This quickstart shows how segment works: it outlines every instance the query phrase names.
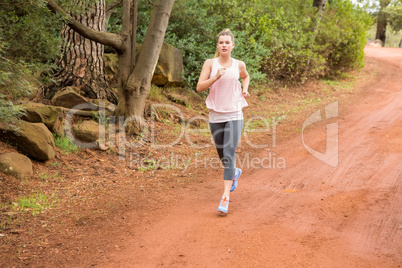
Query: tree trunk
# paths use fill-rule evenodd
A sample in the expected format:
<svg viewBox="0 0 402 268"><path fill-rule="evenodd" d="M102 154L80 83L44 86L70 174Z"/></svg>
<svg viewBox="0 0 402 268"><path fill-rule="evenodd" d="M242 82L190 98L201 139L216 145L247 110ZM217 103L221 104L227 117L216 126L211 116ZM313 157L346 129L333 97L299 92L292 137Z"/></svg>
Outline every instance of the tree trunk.
<svg viewBox="0 0 402 268"><path fill-rule="evenodd" d="M327 2L327 0L314 0L313 3L313 7L317 7L320 14L320 18L322 15L323 11L325 8L325 6Z"/></svg>
<svg viewBox="0 0 402 268"><path fill-rule="evenodd" d="M53 0L46 0L49 9L62 15L66 19L68 26L88 39L113 47L119 55L119 65L120 69L119 84L119 95L118 104L114 114L125 118L126 130L129 134L137 134L142 131L144 124L144 115L145 101L149 93L153 74L162 46L171 11L173 7L175 0L157 0L155 4L149 1L154 6L151 16L150 21L143 45L136 66L135 63L135 46L136 20L136 14L137 0L123 0L123 7L122 30L120 34L107 33L95 30L86 26L76 19L69 16L67 12L63 9Z"/></svg>
<svg viewBox="0 0 402 268"><path fill-rule="evenodd" d="M128 62L131 57L125 57L130 53L127 48L119 58L125 61L120 63L120 68L123 68L123 73L130 73L126 83L122 83L122 86L119 91L119 101L115 111L116 115L123 115L126 120L126 130L128 134L136 134L141 133L144 125L144 117L145 101L149 93L151 86L151 82L155 66L157 63L162 46L171 11L175 0L158 0L153 9L148 29L145 38L143 46L136 65L132 72L128 71L133 67L131 60ZM132 23L132 21L126 21L126 23ZM123 29L126 27L123 24Z"/></svg>
<svg viewBox="0 0 402 268"><path fill-rule="evenodd" d="M325 5L326 7L327 0L314 0L313 3L313 7L317 7L318 8L317 13L318 13L317 20L314 27L310 47L313 48L314 46L316 35L317 35L320 22L324 13ZM301 83L303 84L307 81L308 73L310 70L311 72L310 63L311 59L309 57L306 63L302 77L302 79Z"/></svg>
<svg viewBox="0 0 402 268"><path fill-rule="evenodd" d="M386 36L387 19L386 14L382 11L390 4L390 0L380 0L380 10L377 16L377 24L376 39L380 39L382 42L382 46L385 46Z"/></svg>
<svg viewBox="0 0 402 268"><path fill-rule="evenodd" d="M387 23L386 19L384 20L378 21L377 24L376 39L378 39L382 41L382 46L385 46L386 36L386 29ZM380 19L379 17L378 19Z"/></svg>
<svg viewBox="0 0 402 268"><path fill-rule="evenodd" d="M83 96L94 99L106 99L113 103L117 103L117 96L109 86L105 74L103 57L104 49L104 45L83 37L67 25L64 25L61 33L61 37L63 44L63 54L58 63L59 71L54 77L56 83L43 88L43 96L47 99L51 99L58 90L67 86L74 86L79 88ZM105 32L106 27L105 22L105 0L96 1L95 7L89 9L88 7L85 15L74 15L72 17L83 25L100 32Z"/></svg>

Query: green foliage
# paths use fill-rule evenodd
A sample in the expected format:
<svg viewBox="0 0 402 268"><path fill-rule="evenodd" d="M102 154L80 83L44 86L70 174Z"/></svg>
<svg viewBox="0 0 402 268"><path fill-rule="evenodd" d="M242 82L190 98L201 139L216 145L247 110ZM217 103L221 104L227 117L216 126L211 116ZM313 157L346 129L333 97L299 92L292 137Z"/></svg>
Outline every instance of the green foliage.
<svg viewBox="0 0 402 268"><path fill-rule="evenodd" d="M264 80L282 80L293 82L300 82L310 78L337 73L348 69L363 66L363 47L366 41L366 30L371 21L368 15L346 0L329 1L320 21L316 8L312 8L312 1L292 0L251 0L247 1L233 0L176 0L164 40L176 47L183 53L184 69L183 77L189 86L194 87L197 82L202 67L205 60L214 56L217 33L226 28L231 29L235 36L235 48L232 56L245 62L253 83ZM0 11L0 37L8 42L8 46L2 46L9 58L16 62L23 60L29 63L29 69L43 69L41 66L57 59L59 52L58 44L61 19L47 10L43 0L26 1L22 0L6 0ZM149 22L150 14L153 7L148 0L138 0L139 11L138 15L137 42L142 44ZM108 32L120 33L122 6L118 5L113 11L107 21ZM82 12L85 3L92 0L84 0L78 6L72 5L73 1L62 1L63 7L74 12ZM399 9L395 9L393 14L399 15ZM395 18L395 25L399 24Z"/></svg>
<svg viewBox="0 0 402 268"><path fill-rule="evenodd" d="M363 49L367 41L366 34L372 21L370 17L364 12L360 10L356 10L353 6L351 2L345 0L341 1L334 1L329 6L325 16L323 17L316 40L319 54L324 56L326 63L326 68L328 73L331 74L353 68L358 68L363 66L364 53Z"/></svg>
<svg viewBox="0 0 402 268"><path fill-rule="evenodd" d="M35 194L27 197L23 197L21 198L16 202L21 209L22 210L32 210L32 215L35 216L40 213L44 210L50 208L54 205L54 200L52 200L52 197L49 197L45 194L40 194L42 193L38 194Z"/></svg>
<svg viewBox="0 0 402 268"><path fill-rule="evenodd" d="M248 25L242 23L237 19L245 20L247 15L242 13L248 9L246 4L239 1L227 1L227 2L207 0L208 1L186 0L178 0L175 3L169 23L165 40L179 49L183 53L184 71L184 79L189 85L194 86L197 82L202 67L205 60L214 56L216 50L217 34L222 30L226 28L230 28L234 34L236 47L233 52L233 57L241 60L245 62L252 79L252 83L265 77L259 70L261 58L269 52L252 38L253 33L246 29Z"/></svg>
<svg viewBox="0 0 402 268"><path fill-rule="evenodd" d="M366 32L371 21L370 17L346 0L332 1L328 4L322 19L319 20L316 10L310 1L271 0L267 2L262 0L241 1L191 0L177 0L173 9L165 40L179 49L183 54L185 70L184 77L188 84L194 86L198 79L200 71L205 60L213 57L216 47L216 34L225 28L230 28L234 34L236 47L233 52L233 57L242 60L246 63L252 82L257 82L266 78L270 80L277 79L296 82L361 66L363 62L363 48L366 41Z"/></svg>
<svg viewBox="0 0 402 268"><path fill-rule="evenodd" d="M78 147L74 144L66 137L60 137L53 133L55 145L61 149L65 154L74 153L78 151Z"/></svg>
<svg viewBox="0 0 402 268"><path fill-rule="evenodd" d="M166 96L164 95L163 94L160 88L154 85L151 85L150 94L149 92L148 99L152 101L162 102L166 100Z"/></svg>
<svg viewBox="0 0 402 268"><path fill-rule="evenodd" d="M37 0L32 1L18 0L3 0L0 11L0 26L2 39L8 41L8 46L6 47L7 57L18 61L22 60L31 64L29 67L37 72L39 72L46 68L46 64L52 63L59 54L59 33L61 25L61 20L55 15L49 11L42 1Z"/></svg>
<svg viewBox="0 0 402 268"><path fill-rule="evenodd" d="M390 6L383 10L387 14L388 18L388 22L391 26L394 31L398 31L402 30L402 3L398 4L400 5Z"/></svg>
<svg viewBox="0 0 402 268"><path fill-rule="evenodd" d="M27 66L24 62L14 62L4 57L6 44L2 39L0 34L0 124L4 124L11 127L16 120L23 115L23 109L19 106L11 102L17 99L28 95L33 89L27 78L31 74Z"/></svg>
<svg viewBox="0 0 402 268"><path fill-rule="evenodd" d="M59 53L58 48L59 36L58 32L59 20L48 10L42 1L4 0L1 5L0 14L0 123L12 126L12 123L24 113L20 106L15 105L13 101L29 95L33 90L36 79L33 77L49 67Z"/></svg>

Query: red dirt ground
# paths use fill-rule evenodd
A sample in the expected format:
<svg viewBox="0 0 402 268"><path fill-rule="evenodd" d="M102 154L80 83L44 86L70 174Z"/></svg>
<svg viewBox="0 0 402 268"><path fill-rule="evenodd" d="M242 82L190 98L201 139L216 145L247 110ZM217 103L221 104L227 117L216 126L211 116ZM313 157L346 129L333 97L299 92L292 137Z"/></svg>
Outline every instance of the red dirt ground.
<svg viewBox="0 0 402 268"><path fill-rule="evenodd" d="M352 97L352 101L339 101L339 114L305 129L304 138L308 146L324 154L326 147L326 124L339 127L338 144L337 165L333 167L312 156L303 146L301 132L291 137L285 136L281 124L277 130L278 142L274 148L269 137L269 148L254 150L243 141L238 151L243 170L238 189L232 193L228 216L219 217L216 211L223 188L221 179L222 169L204 167L202 163L198 169L193 166L185 173L173 169L144 173L127 169L112 155L106 152L83 150L77 159L62 156L55 163L54 169L46 172L59 172L57 177L70 178L65 180L54 180L59 196L71 200L33 218L28 216L27 221L31 228L21 223L21 230L5 229L0 246L1 267L154 267L158 266L175 267L400 267L402 262L401 246L402 190L402 49L378 48L366 48L366 63L372 75L358 85L360 94ZM35 163L36 177L31 181L45 185L39 177L40 171L52 166ZM12 179L8 177L4 186L12 193L21 192L22 186L16 187ZM207 152L200 151L203 158L216 154L211 147ZM140 155L167 153L141 149ZM185 157L187 152L184 148L180 153ZM260 142L266 135L252 141ZM258 164L262 158L265 169ZM324 106L320 114L325 118ZM13 150L7 147L1 151ZM179 144L174 150L180 150Z"/></svg>
<svg viewBox="0 0 402 268"><path fill-rule="evenodd" d="M244 173L239 182L239 188L232 193L229 214L223 218L217 216L215 212L222 187L219 180L191 186L178 192L176 198L181 201L171 206L158 209L142 220L147 224L131 227L130 234L121 243L122 249L106 254L107 258L98 263L98 267L153 267L157 266L178 267L333 267L400 267L402 260L401 238L402 198L401 178L402 166L402 49L378 48L366 48L367 59L378 63L379 79L366 88L364 95L351 107L339 106L339 117L331 120L339 124L339 165L332 167L315 158L306 151L299 136L278 144L272 151L286 160L286 168L256 169L243 168ZM325 139L325 125L321 125L309 131L310 147L317 148Z"/></svg>

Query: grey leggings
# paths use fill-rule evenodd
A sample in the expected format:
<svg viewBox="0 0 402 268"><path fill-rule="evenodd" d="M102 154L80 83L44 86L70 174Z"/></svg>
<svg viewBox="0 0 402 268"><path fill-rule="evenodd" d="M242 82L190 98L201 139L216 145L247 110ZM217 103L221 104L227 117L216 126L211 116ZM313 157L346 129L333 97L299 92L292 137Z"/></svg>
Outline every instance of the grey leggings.
<svg viewBox="0 0 402 268"><path fill-rule="evenodd" d="M243 126L243 120L237 120L220 123L210 123L210 127L217 151L220 158L225 167L224 174L224 180L233 180L235 175L236 168L235 157L235 153L241 134Z"/></svg>

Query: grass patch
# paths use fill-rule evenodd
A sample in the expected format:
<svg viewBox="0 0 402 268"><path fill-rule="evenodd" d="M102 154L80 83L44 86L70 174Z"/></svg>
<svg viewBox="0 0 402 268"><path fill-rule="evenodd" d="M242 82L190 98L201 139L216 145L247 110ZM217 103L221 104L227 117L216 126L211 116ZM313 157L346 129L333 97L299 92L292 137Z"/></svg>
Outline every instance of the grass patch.
<svg viewBox="0 0 402 268"><path fill-rule="evenodd" d="M45 210L52 207L55 203L54 199L54 195L50 197L45 194L40 193L38 194L34 194L30 196L26 197L22 197L18 199L16 203L15 203L19 209L20 210L24 211L29 210L27 211L32 211L32 215L35 216Z"/></svg>
<svg viewBox="0 0 402 268"><path fill-rule="evenodd" d="M65 154L74 153L78 151L78 147L74 144L66 137L60 137L53 133L55 145L61 149Z"/></svg>
<svg viewBox="0 0 402 268"><path fill-rule="evenodd" d="M344 77L340 81L336 80L332 80L328 79L322 80L323 83L333 89L338 90L344 89L348 90L352 89L353 85L354 85L355 81L344 81L347 80L345 79L350 80L350 78Z"/></svg>
<svg viewBox="0 0 402 268"><path fill-rule="evenodd" d="M165 96L160 88L154 85L152 85L150 91L149 96L148 94L148 99L151 101L161 102L165 102L167 100L166 96Z"/></svg>

